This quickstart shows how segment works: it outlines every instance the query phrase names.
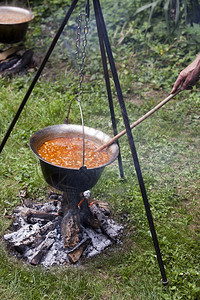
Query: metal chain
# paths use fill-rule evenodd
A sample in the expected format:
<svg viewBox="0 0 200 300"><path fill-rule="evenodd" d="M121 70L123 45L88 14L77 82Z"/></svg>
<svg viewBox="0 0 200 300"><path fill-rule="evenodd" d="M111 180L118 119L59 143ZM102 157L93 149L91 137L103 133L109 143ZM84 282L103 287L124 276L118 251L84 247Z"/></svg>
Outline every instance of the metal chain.
<svg viewBox="0 0 200 300"><path fill-rule="evenodd" d="M82 24L83 18L84 16L85 23L82 40L82 49L80 66L79 73L79 82L78 91L76 97L76 99L78 102L79 107L81 116L82 123L83 139L83 160L82 165L84 168L85 160L85 139L84 126L84 122L82 110L81 103L83 96L83 91L82 84L84 77L85 66L86 52L87 40L88 28L89 16L86 12L85 14L79 14L77 30L76 37L76 56L77 62L80 57L81 42L82 30Z"/></svg>
<svg viewBox="0 0 200 300"><path fill-rule="evenodd" d="M64 121L64 122L68 124L69 122L69 116L72 104L75 99L80 102L81 101L83 96L82 97L83 91L82 84L84 77L85 64L86 54L87 38L88 30L89 16L89 12L86 11L85 15L84 13L79 14L78 21L78 23L76 33L76 58L78 62L78 60L80 56L81 40L82 26L83 16L85 19L84 34L82 40L82 45L83 49L82 50L81 63L79 67L79 83L77 95L71 101L69 106L67 115Z"/></svg>
<svg viewBox="0 0 200 300"><path fill-rule="evenodd" d="M82 18L82 14L79 14L77 29L76 34L76 59L80 58L79 57L79 54L80 50L79 52L81 39L81 34Z"/></svg>
<svg viewBox="0 0 200 300"><path fill-rule="evenodd" d="M83 31L82 45L81 60L79 72L79 84L77 96L78 99L76 100L80 101L82 100L82 96L83 92L82 83L84 78L85 66L86 53L87 41L88 27L89 19L87 15L88 14L79 14L77 30L76 39L76 58L79 59L80 57L81 42L82 24L83 18L84 16L85 25Z"/></svg>

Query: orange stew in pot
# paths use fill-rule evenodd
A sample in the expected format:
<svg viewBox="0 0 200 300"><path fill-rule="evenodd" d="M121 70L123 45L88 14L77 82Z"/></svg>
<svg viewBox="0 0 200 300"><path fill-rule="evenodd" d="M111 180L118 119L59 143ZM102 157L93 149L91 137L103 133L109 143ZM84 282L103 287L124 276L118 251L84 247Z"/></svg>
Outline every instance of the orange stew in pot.
<svg viewBox="0 0 200 300"><path fill-rule="evenodd" d="M68 168L80 168L83 164L83 142L82 138L55 138L57 139L50 140L44 143L40 148L38 152L41 157L45 160L55 165ZM84 165L88 168L92 168L100 166L104 164L109 160L109 156L107 151L94 152L99 146L98 144L92 141L85 139L85 158Z"/></svg>

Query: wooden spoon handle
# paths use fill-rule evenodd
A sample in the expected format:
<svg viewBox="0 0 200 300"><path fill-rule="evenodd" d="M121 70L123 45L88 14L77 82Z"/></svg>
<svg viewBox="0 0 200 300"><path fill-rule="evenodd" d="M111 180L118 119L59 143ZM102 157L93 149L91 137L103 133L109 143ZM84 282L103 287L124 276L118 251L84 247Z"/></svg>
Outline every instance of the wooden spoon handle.
<svg viewBox="0 0 200 300"><path fill-rule="evenodd" d="M152 109L136 121L130 125L131 130L139 124L146 119L156 111L164 105L170 100L178 94L181 90L178 90L176 93L172 94L171 94L157 105ZM126 129L122 131L115 136L109 141L97 149L96 149L95 153L97 151L100 151L109 146L117 140L126 133Z"/></svg>

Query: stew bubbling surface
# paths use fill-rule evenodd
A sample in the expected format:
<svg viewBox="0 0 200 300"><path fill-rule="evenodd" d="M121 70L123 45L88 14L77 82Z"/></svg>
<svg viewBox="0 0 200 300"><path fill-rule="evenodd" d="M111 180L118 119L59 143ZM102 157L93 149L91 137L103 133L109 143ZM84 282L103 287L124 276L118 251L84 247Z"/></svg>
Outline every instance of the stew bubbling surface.
<svg viewBox="0 0 200 300"><path fill-rule="evenodd" d="M68 168L78 168L82 167L83 163L83 142L82 138L57 138L46 142L39 148L38 154L45 160L55 165ZM103 151L95 152L95 151L99 146L98 144L92 141L85 139L85 160L84 165L88 168L92 168L100 166L104 164L109 160L109 156L107 151Z"/></svg>

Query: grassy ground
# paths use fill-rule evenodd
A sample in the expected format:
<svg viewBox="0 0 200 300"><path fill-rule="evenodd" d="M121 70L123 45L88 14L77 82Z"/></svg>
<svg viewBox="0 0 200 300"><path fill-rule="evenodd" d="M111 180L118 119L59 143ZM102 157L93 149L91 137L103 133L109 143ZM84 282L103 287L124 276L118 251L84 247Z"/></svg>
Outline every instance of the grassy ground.
<svg viewBox="0 0 200 300"><path fill-rule="evenodd" d="M76 91L78 77L71 62L54 56L48 65L33 92L0 157L0 235L1 239L0 252L0 299L142 299L200 299L199 276L199 232L200 228L199 213L199 185L200 181L199 154L199 109L200 105L198 88L192 92L185 91L133 130L133 134L152 212L169 283L168 287L163 287L139 187L126 136L120 139L121 150L125 175L125 179L120 179L117 162L106 168L99 181L92 191L92 197L109 202L113 213L113 218L124 225L124 233L121 244L112 246L97 257L83 261L77 266L65 266L47 269L30 266L12 256L7 250L2 237L8 230L11 220L7 217L12 214L12 209L20 203L19 192L26 187L28 197L34 199L45 198L49 189L42 176L39 164L29 149L29 138L35 131L49 125L62 123L66 115L69 103ZM120 56L123 46L118 50L114 43L114 53L127 109L131 123L136 120L168 95L177 73L172 74L173 66L162 69L158 68L158 60L147 57L141 62L141 56L131 51ZM86 125L99 129L112 135L112 129L107 99L99 61L99 53L90 56L89 73L84 89L83 111ZM0 101L0 135L2 139L34 75L30 73L10 79L1 78ZM124 126L114 90L114 104L119 132ZM79 111L76 102L72 108L70 119L72 123L80 124ZM35 45L36 56L41 55Z"/></svg>

